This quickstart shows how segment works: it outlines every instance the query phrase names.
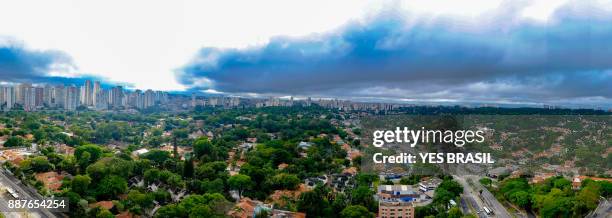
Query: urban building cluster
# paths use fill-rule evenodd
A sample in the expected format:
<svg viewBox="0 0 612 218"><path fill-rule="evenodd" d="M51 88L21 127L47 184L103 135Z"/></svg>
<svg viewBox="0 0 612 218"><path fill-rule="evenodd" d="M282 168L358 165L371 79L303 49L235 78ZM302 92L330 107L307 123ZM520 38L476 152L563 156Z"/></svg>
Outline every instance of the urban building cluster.
<svg viewBox="0 0 612 218"><path fill-rule="evenodd" d="M239 97L211 96L203 97L192 93L190 100L187 96L175 95L174 99L167 92L150 90L145 91L125 89L121 86L116 86L104 89L99 81L86 80L82 86L70 85L42 85L27 83L0 85L0 110L7 111L19 108L28 111L45 110L43 109L73 111L80 107L84 107L92 110L125 109L144 109L160 105L165 105L171 102L179 106L178 109L201 107L222 107L226 108L247 107L268 107L291 106L297 105L308 106L316 105L327 108L332 108L346 111L363 110L391 110L401 107L401 104L355 102L335 99L322 99L314 100L310 97L304 99L296 100L292 97L288 98L271 97L267 98L243 98Z"/></svg>
<svg viewBox="0 0 612 218"><path fill-rule="evenodd" d="M164 106L168 110L186 110L198 107L220 107L224 108L251 107L289 107L298 105L307 107L315 105L326 108L335 109L342 111L365 111L384 112L396 110L402 108L415 106L414 104L396 103L364 102L325 98L314 99L310 97L298 98L288 97L249 98L234 96L202 96L192 92L191 95L171 94L161 91L156 91L149 89L145 91L126 88L118 86L103 88L99 81L86 80L83 85L44 85L27 83L4 85L0 84L0 110L7 111L15 109L22 109L26 111L33 111L45 109L73 111L80 107L96 110L146 109L155 106ZM482 107L496 107L486 104Z"/></svg>
<svg viewBox="0 0 612 218"><path fill-rule="evenodd" d="M237 107L241 105L241 102L239 97L207 97L209 98L200 97L196 96L196 93L192 93L191 96L191 107L195 107L199 106L206 107L219 107L232 108Z"/></svg>
<svg viewBox="0 0 612 218"><path fill-rule="evenodd" d="M294 97L282 98L277 97L259 98L246 99L238 97L203 97L197 96L192 92L191 99L191 107L201 106L208 107L206 106L216 107L214 106L233 107L244 106L261 108L262 107L289 107L298 105L305 106L311 106L316 105L327 108L332 108L346 111L359 110L389 110L396 109L402 106L407 106L404 104L376 103L362 102L355 102L346 100L332 99L327 99L321 98L314 100L310 97L303 99L294 99Z"/></svg>
<svg viewBox="0 0 612 218"><path fill-rule="evenodd" d="M229 97L206 97L198 96L192 92L190 104L192 108L197 106L206 107L222 107L226 108L245 107L254 107L258 108L267 107L288 107L301 105L307 107L315 105L326 108L336 109L344 111L387 111L410 105L404 104L381 103L367 102L357 102L346 100L320 98L315 100L311 97L296 99L292 96L287 98L274 97L262 98L253 98Z"/></svg>
<svg viewBox="0 0 612 218"><path fill-rule="evenodd" d="M86 80L82 86L78 87L74 85L34 85L27 83L0 86L0 105L3 111L7 111L19 106L25 111L33 111L43 109L61 109L69 111L75 111L77 107L81 106L96 110L105 110L111 108L132 108L143 109L168 102L168 93L160 91L146 90L147 91L136 90L132 91L124 89L122 86L116 86L109 89L103 89L99 81Z"/></svg>

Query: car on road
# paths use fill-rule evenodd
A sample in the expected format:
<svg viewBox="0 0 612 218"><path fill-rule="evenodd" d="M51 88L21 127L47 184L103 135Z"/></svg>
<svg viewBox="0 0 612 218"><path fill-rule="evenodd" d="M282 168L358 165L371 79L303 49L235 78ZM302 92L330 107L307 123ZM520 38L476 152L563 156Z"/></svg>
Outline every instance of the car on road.
<svg viewBox="0 0 612 218"><path fill-rule="evenodd" d="M16 191L9 187L10 188L5 189L9 192L10 195L16 199L20 198L19 197L18 193Z"/></svg>

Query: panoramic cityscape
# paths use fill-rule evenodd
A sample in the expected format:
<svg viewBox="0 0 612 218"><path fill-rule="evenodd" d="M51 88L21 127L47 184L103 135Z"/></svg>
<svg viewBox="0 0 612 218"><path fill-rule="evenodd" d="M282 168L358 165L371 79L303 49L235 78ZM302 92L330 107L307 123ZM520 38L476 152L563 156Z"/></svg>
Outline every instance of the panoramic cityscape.
<svg viewBox="0 0 612 218"><path fill-rule="evenodd" d="M310 97L298 100L290 96L286 98L273 97L265 98L248 98L232 96L219 95L203 97L194 92L190 95L184 94L172 94L162 91L154 91L149 89L145 91L125 89L121 86L115 86L108 89L102 88L99 81L86 80L82 86L72 85L33 85L28 83L0 86L0 106L3 111L20 110L28 112L44 110L74 111L78 110L137 112L153 108L179 111L193 109L197 107L220 107L225 108L287 106L299 105L310 106L314 103L322 107L335 108L342 110L388 110L409 105L405 104L375 102L354 102L346 100L318 98L314 100Z"/></svg>
<svg viewBox="0 0 612 218"><path fill-rule="evenodd" d="M267 98L262 96L256 97L248 97L218 94L212 95L204 95L200 92L184 93L171 93L163 91L156 91L149 89L145 91L125 89L121 86L114 86L107 89L103 88L99 81L85 80L84 84L80 85L70 84L61 84L57 85L24 83L9 85L0 85L0 109L8 111L16 109L30 112L40 110L54 110L75 111L79 109L84 110L137 112L153 108L178 111L192 109L196 107L213 107L234 108L282 106L292 106L297 105L310 106L314 104L328 108L333 108L345 111L367 110L386 111L403 107L408 107L420 105L432 106L459 106L471 108L482 107L491 107L495 108L504 107L504 104L490 104L485 103L473 104L434 104L400 103L391 101L356 101L334 98L320 98L306 97L299 99L289 96L279 97L271 96ZM550 109L584 109L605 112L606 108L600 106L575 108L558 105L550 105L542 103L528 106L533 108ZM525 107L524 105L512 105L512 108ZM612 112L611 107L607 112Z"/></svg>
<svg viewBox="0 0 612 218"><path fill-rule="evenodd" d="M125 218L199 218L220 217L243 218L309 218L313 217L380 218L612 218L612 27L612 1L529 0L525 1L492 0L430 1L383 0L297 1L125 1L27 0L1 3L0 11L0 218L58 218L62 217Z"/></svg>

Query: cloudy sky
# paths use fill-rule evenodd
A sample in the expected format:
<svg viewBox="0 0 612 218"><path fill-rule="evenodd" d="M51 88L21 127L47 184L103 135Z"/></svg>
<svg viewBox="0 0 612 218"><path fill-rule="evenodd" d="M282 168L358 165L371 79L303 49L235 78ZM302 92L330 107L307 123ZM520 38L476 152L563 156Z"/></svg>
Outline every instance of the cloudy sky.
<svg viewBox="0 0 612 218"><path fill-rule="evenodd" d="M28 1L0 1L0 80L9 82L60 83L82 82L82 78L94 78L140 89L183 90L255 96L306 96L413 102L541 104L596 106L612 107L612 1L499 1L493 0L463 1L380 1L351 0L347 1L139 1Z"/></svg>

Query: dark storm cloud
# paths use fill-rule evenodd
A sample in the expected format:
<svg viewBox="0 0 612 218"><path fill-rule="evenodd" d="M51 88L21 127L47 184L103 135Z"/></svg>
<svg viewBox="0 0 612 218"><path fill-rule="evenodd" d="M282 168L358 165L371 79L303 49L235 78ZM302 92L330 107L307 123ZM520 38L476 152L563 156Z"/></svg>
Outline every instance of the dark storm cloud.
<svg viewBox="0 0 612 218"><path fill-rule="evenodd" d="M53 76L51 72L74 72L76 67L69 56L63 52L51 50L34 50L25 48L22 44L11 40L4 40L0 38L0 82L25 83L37 83L60 84L83 84L88 79L102 80L103 79L91 76L66 77L60 76Z"/></svg>
<svg viewBox="0 0 612 218"><path fill-rule="evenodd" d="M581 101L586 104L611 105L612 94L612 13L578 5L567 5L556 11L549 23L530 22L515 15L521 11L511 13L501 10L489 17L491 22L469 23L446 17L425 20L418 18L409 18L393 13L383 14L367 22L356 22L348 24L337 32L301 38L278 37L263 46L244 49L203 48L190 64L181 69L177 74L178 80L189 87L204 89L211 88L222 92L358 97L397 98L417 100L490 101L544 103L548 102L564 104L570 102Z"/></svg>

